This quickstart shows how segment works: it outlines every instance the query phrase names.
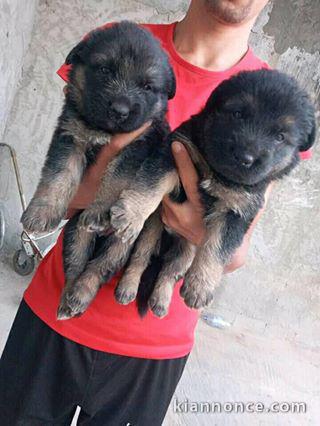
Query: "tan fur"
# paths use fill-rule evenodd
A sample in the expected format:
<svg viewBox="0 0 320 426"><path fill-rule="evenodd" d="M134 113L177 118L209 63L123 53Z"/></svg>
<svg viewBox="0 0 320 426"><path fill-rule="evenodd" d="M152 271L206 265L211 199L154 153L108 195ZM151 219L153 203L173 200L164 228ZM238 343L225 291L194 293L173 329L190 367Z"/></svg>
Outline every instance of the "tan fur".
<svg viewBox="0 0 320 426"><path fill-rule="evenodd" d="M154 212L161 202L164 195L169 194L175 187L179 185L179 178L177 172L173 171L165 175L156 188L153 188L149 191L141 192L138 184L133 183L130 188L122 192L119 200L111 207L111 223L117 235L122 238L123 241L128 241L132 242L136 239L143 227L145 220Z"/></svg>
<svg viewBox="0 0 320 426"><path fill-rule="evenodd" d="M136 298L141 277L149 262L151 257L155 253L155 248L159 245L163 229L163 225L160 216L160 212L156 210L147 220L143 229L140 234L133 253L130 259L130 262L117 286L115 293L117 301L122 304L127 304Z"/></svg>
<svg viewBox="0 0 320 426"><path fill-rule="evenodd" d="M88 260L89 254L88 248L94 237L94 233L85 232L87 231L79 227L74 230L75 234L74 239L77 240L77 244L69 251L68 256L68 266L69 266L65 272L67 280L68 281L76 279L81 271L83 271Z"/></svg>
<svg viewBox="0 0 320 426"><path fill-rule="evenodd" d="M220 283L223 271L223 262L219 259L218 254L220 248L222 231L225 223L225 215L217 213L210 223L210 227L207 232L206 242L202 246L197 248L197 251L192 263L185 276L185 280L182 290L182 294L186 303L189 307L196 308L207 306L211 303L216 288Z"/></svg>
<svg viewBox="0 0 320 426"><path fill-rule="evenodd" d="M169 307L175 282L180 277L185 276L185 280L181 292L187 305L193 308L198 308L206 306L212 301L215 288L219 285L224 266L218 257L218 252L220 248L222 231L225 221L224 214L217 212L211 219L207 234L207 239L203 246L196 247L186 240L181 239L181 247L173 247L166 256L163 269L160 273L150 300L150 306L154 313L161 317L167 314Z"/></svg>
<svg viewBox="0 0 320 426"><path fill-rule="evenodd" d="M37 189L22 218L24 229L31 230L36 226L37 232L47 232L56 228L65 215L67 210L68 205L76 191L81 179L84 160L84 157L80 151L73 153L66 163L66 168L48 183L43 176L38 185Z"/></svg>
<svg viewBox="0 0 320 426"><path fill-rule="evenodd" d="M128 248L128 244L122 242L121 240L117 239L107 251L106 255L104 256L104 260L101 264L101 269L103 274L105 274L109 271L113 271L113 273L117 272L123 267L127 260L127 258L130 252Z"/></svg>
<svg viewBox="0 0 320 426"><path fill-rule="evenodd" d="M207 250L199 249L195 258L191 266L185 276L184 283L181 293L185 302L189 307L198 309L209 305L213 299L215 290L220 283L223 271L223 266L220 260L214 256L214 252L206 246ZM208 253L212 254L210 257Z"/></svg>
<svg viewBox="0 0 320 426"><path fill-rule="evenodd" d="M87 149L88 144L99 145L110 144L111 136L107 134L103 131L88 129L82 121L78 119L73 118L72 120L65 120L62 124L62 129L64 133L73 136L75 142L79 147L81 149Z"/></svg>
<svg viewBox="0 0 320 426"><path fill-rule="evenodd" d="M166 255L163 268L160 273L149 301L149 305L151 309L157 316L162 317L167 314L176 282L186 273L193 261L196 251L196 247L184 238L180 238L177 244L172 247Z"/></svg>
<svg viewBox="0 0 320 426"><path fill-rule="evenodd" d="M81 279L77 280L76 282L66 281L65 286L63 290L57 314L57 319L62 320L82 314L87 308L94 298L99 288L99 277L95 271L86 270L81 276Z"/></svg>
<svg viewBox="0 0 320 426"><path fill-rule="evenodd" d="M279 126L289 127L293 125L296 121L295 117L291 116L284 116L279 119Z"/></svg>
<svg viewBox="0 0 320 426"><path fill-rule="evenodd" d="M109 163L101 180L101 183L96 194L94 202L88 206L86 210L81 214L78 227L83 227L90 231L102 231L110 227L109 210L112 205L117 201L122 191L130 185L130 181L117 177L115 171L119 160L117 157Z"/></svg>
<svg viewBox="0 0 320 426"><path fill-rule="evenodd" d="M107 250L98 257L90 261L86 266L86 268L82 274L77 278L75 282L67 281L62 295L58 311L58 319L66 319L80 314L84 312L90 304L96 295L105 277L109 278L124 266L130 251L127 245L123 244L120 240L116 240Z"/></svg>

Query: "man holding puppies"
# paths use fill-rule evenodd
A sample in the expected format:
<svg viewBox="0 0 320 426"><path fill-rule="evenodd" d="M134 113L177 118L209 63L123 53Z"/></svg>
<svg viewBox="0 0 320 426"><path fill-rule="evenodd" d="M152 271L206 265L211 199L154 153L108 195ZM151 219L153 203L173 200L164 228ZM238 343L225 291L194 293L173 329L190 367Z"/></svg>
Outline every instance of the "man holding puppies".
<svg viewBox="0 0 320 426"><path fill-rule="evenodd" d="M164 319L156 318L150 311L143 320L138 315L135 302L123 307L116 303L113 295L116 279L101 288L95 300L83 316L63 322L56 321L56 310L64 280L62 270L62 238L41 264L25 295L12 328L0 367L0 425L69 425L78 404L81 408L78 424L103 425L160 425L163 419L192 347L194 330L198 319L198 312L185 306L179 294L180 282L176 286L169 313ZM255 20L268 0L192 0L187 14L181 22L167 25L145 25L159 39L169 55L177 80L177 95L169 104L168 119L172 130L200 110L215 87L224 80L241 71L268 67L248 49L248 39ZM176 142L173 146L173 154L187 198L185 204L179 205L168 199L163 200L162 219L165 224L196 245L204 241L205 231L202 216L202 207L197 189L197 173L183 145ZM112 158L146 128L147 124L142 128L130 134L114 136L110 144L102 149L97 162L86 174L80 188L69 209L70 216L77 210L86 208L93 200L105 167ZM244 264L249 242L257 217L248 232L243 243L225 272L231 272ZM68 79L68 68L63 65L57 73L64 79Z"/></svg>

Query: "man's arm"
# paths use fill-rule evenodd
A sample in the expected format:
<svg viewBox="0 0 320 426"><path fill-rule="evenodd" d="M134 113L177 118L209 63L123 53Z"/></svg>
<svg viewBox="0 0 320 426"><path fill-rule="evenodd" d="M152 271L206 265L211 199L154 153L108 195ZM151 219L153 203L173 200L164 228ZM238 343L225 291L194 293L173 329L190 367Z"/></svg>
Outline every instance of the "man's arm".
<svg viewBox="0 0 320 426"><path fill-rule="evenodd" d="M172 202L168 196L163 199L162 218L163 222L195 245L200 245L204 240L206 231L203 221L203 209L198 191L198 175L186 148L180 142L174 142L172 147L173 153L183 187L187 196L187 201L182 204ZM224 268L224 273L229 273L241 267L245 264L251 238L253 231L263 212L272 189L272 184L267 189L265 196L265 205L257 214L245 236L242 244L234 254L230 263Z"/></svg>

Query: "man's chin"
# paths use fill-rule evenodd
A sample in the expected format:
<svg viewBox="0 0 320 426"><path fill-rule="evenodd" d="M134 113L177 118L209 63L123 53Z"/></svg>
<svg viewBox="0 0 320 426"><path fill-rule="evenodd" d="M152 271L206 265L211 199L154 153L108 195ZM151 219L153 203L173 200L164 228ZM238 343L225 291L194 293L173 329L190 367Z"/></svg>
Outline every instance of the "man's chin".
<svg viewBox="0 0 320 426"><path fill-rule="evenodd" d="M213 14L216 19L225 24L238 25L243 23L250 19L252 10L252 5L254 2L254 0L206 0L209 11Z"/></svg>

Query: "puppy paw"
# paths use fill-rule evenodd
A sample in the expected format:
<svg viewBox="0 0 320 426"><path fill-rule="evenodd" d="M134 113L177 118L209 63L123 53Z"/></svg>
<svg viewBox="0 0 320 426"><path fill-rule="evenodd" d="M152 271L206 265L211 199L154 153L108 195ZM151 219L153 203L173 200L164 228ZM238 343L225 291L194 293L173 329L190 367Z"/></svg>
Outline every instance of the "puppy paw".
<svg viewBox="0 0 320 426"><path fill-rule="evenodd" d="M180 290L180 294L183 298L187 306L191 308L198 309L205 307L211 304L214 294L214 290L213 286L200 277L192 274L187 274L185 278L184 283Z"/></svg>
<svg viewBox="0 0 320 426"><path fill-rule="evenodd" d="M122 283L119 283L115 290L115 297L118 303L125 305L129 304L130 303L136 299L137 291L135 288L127 287L123 286L125 285L119 285Z"/></svg>
<svg viewBox="0 0 320 426"><path fill-rule="evenodd" d="M144 223L144 221L141 215L138 211L134 211L126 206L125 200L120 200L110 208L110 220L111 224L115 231L115 234L125 243L133 243L136 239L140 233Z"/></svg>
<svg viewBox="0 0 320 426"><path fill-rule="evenodd" d="M155 315L160 318L165 317L168 313L172 295L172 290L168 288L169 289L159 287L155 287L155 288L150 298L148 303L150 308Z"/></svg>
<svg viewBox="0 0 320 426"><path fill-rule="evenodd" d="M79 220L78 226L85 229L89 232L102 232L108 229L110 226L109 214L101 211L88 209L81 213Z"/></svg>
<svg viewBox="0 0 320 426"><path fill-rule="evenodd" d="M31 203L22 215L21 220L24 230L31 234L36 234L47 233L55 230L58 226L64 215L57 215L57 209L50 205L36 205L33 203Z"/></svg>
<svg viewBox="0 0 320 426"><path fill-rule="evenodd" d="M90 292L86 288L82 288L79 286L68 289L63 293L57 313L57 320L64 320L79 316L84 313L87 308L92 300L92 296Z"/></svg>

